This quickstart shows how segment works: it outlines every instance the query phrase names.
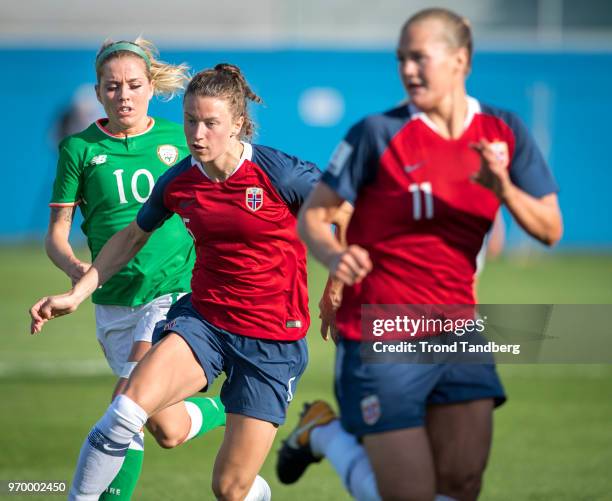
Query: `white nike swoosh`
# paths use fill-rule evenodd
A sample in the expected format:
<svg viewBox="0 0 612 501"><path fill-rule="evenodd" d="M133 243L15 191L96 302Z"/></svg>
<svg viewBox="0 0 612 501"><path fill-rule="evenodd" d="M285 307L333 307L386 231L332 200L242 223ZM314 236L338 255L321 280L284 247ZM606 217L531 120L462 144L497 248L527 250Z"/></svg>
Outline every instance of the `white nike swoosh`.
<svg viewBox="0 0 612 501"><path fill-rule="evenodd" d="M404 166L404 171L407 173L413 172L414 171L421 167L427 162L424 161L419 162L414 164Z"/></svg>
<svg viewBox="0 0 612 501"><path fill-rule="evenodd" d="M105 444L102 445L103 449L113 452L126 450L128 448L129 444L126 444L125 447L117 448L109 447L109 445L105 443Z"/></svg>

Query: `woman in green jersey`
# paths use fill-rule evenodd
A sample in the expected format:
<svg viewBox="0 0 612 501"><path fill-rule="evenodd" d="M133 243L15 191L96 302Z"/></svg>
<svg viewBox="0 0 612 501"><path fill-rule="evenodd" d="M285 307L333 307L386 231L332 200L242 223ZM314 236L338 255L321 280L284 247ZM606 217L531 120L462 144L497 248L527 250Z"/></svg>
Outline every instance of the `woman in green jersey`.
<svg viewBox="0 0 612 501"><path fill-rule="evenodd" d="M170 98L183 88L188 79L187 65L172 65L156 60L157 50L152 43L140 38L133 42L104 42L96 58L96 94L108 117L95 122L82 132L68 137L60 143L57 173L53 188L50 223L45 243L48 256L75 283L91 266L76 257L68 240L75 209L79 205L84 219L82 226L93 260L110 237L130 223L149 196L157 179L170 167L189 153L181 125L148 115L148 105L154 94ZM190 279L194 256L192 240L178 216L174 216L152 237L142 251L116 275L94 293L97 337L112 370L120 378L114 393L120 393L136 363L148 351L154 326L166 313L176 299L190 290ZM147 426L162 447L172 447L225 422L224 408L218 399L195 398L175 405L152 417ZM123 469L107 491L107 497L129 499L141 470L143 445L141 437L132 443Z"/></svg>

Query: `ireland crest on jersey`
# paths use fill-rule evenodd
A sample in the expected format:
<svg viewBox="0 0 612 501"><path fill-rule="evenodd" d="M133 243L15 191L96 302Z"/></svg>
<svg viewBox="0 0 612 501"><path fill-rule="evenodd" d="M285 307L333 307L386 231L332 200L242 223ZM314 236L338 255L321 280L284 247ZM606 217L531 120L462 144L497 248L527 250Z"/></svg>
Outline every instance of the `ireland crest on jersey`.
<svg viewBox="0 0 612 501"><path fill-rule="evenodd" d="M263 189L258 187L250 187L246 189L246 205L250 210L254 212L258 210L262 207L263 203Z"/></svg>
<svg viewBox="0 0 612 501"><path fill-rule="evenodd" d="M170 166L174 164L178 158L178 150L176 146L170 145L161 145L157 147L157 152L159 159L167 165Z"/></svg>

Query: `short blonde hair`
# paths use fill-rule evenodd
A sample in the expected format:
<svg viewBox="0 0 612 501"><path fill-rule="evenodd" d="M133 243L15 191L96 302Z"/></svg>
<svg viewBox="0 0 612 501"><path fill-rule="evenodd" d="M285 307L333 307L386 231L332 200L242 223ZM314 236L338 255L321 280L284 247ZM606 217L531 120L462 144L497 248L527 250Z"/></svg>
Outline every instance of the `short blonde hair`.
<svg viewBox="0 0 612 501"><path fill-rule="evenodd" d="M171 99L179 93L183 91L190 78L189 73L189 66L184 63L176 65L166 63L158 59L159 51L152 42L141 37L139 37L132 43L137 46L145 53L149 60L147 61L135 51L125 50L119 50L109 53L102 61L98 61L98 58L106 48L118 42L107 40L103 43L98 52L96 58L96 73L98 84L100 81L102 70L105 63L115 58L130 55L141 58L146 64L146 68L147 76L153 84L155 95L161 96L167 99Z"/></svg>

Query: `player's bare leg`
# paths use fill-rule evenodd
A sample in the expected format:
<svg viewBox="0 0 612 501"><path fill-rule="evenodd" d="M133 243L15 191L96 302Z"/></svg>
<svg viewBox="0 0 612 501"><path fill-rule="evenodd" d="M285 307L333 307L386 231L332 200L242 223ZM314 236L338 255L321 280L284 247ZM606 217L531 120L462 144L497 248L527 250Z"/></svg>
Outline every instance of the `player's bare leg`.
<svg viewBox="0 0 612 501"><path fill-rule="evenodd" d="M224 439L215 462L212 485L213 491L219 500L228 501L240 501L244 500L265 460L273 442L277 429L275 425L269 422L241 415L228 413Z"/></svg>
<svg viewBox="0 0 612 501"><path fill-rule="evenodd" d="M188 344L177 334L171 332L152 348L138 364L130 378L123 394L135 402L149 415L154 415L162 410L187 398L206 386L207 382L204 372Z"/></svg>
<svg viewBox="0 0 612 501"><path fill-rule="evenodd" d="M190 429L191 421L183 402L179 402L149 417L146 427L152 434L160 446L164 448L171 448L181 444L186 438ZM151 348L151 343L144 341L137 341L133 345L128 362L139 362Z"/></svg>
<svg viewBox="0 0 612 501"><path fill-rule="evenodd" d="M193 410L191 414L187 410L186 403L182 401L170 406L154 415L150 416L146 426L161 447L166 448L173 448L185 442L192 434L206 431L224 423L224 410L217 398L213 404L212 411L209 416L200 415L200 422L204 416L208 423L202 423L196 431L193 426ZM138 341L133 344L128 363L138 363L151 348L151 343L144 341ZM114 391L113 398L117 395L123 393L127 385L128 378L120 378ZM220 409L214 409L218 405Z"/></svg>
<svg viewBox="0 0 612 501"><path fill-rule="evenodd" d="M191 419L186 409L185 403L182 401L170 406L154 415L149 417L146 427L154 437L157 443L163 448L170 449L182 444L187 438L191 427ZM121 377L112 398L119 394L123 394L129 380Z"/></svg>
<svg viewBox="0 0 612 501"><path fill-rule="evenodd" d="M423 427L418 427L367 435L362 439L375 475L380 497L385 500L431 501L435 496L435 473L432 454L427 433Z"/></svg>
<svg viewBox="0 0 612 501"><path fill-rule="evenodd" d="M493 399L485 399L463 403L428 406L426 424L433 453L436 471L437 492L460 501L471 501L477 498L481 488L482 478L487 463L492 437L492 421Z"/></svg>

